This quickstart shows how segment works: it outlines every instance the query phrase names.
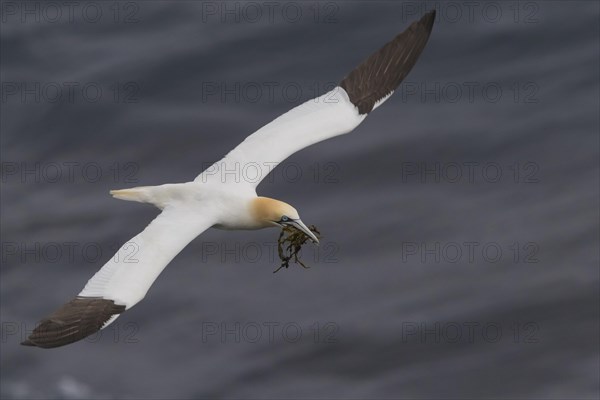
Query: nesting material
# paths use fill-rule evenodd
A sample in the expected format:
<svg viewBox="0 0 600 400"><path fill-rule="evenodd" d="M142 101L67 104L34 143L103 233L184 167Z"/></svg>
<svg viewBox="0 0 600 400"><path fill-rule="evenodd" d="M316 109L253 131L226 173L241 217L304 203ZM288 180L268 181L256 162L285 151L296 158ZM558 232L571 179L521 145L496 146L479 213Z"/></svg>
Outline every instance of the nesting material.
<svg viewBox="0 0 600 400"><path fill-rule="evenodd" d="M291 261L300 265L305 269L310 268L299 258L299 254L303 245L307 242L310 242L310 238L303 232L293 227L286 226L282 230L278 239L278 254L282 264L273 273L277 272L283 268L288 268ZM318 229L314 225L310 225L309 228L320 240L321 235Z"/></svg>

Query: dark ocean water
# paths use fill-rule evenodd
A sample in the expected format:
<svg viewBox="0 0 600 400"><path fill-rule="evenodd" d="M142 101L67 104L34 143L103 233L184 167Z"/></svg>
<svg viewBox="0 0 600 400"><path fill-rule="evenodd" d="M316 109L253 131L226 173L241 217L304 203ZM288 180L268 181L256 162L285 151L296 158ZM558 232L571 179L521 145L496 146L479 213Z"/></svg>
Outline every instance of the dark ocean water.
<svg viewBox="0 0 600 400"><path fill-rule="evenodd" d="M599 6L597 2L355 2L80 2L74 6L2 1L1 41L2 268L1 273L1 398L99 398L599 398ZM142 301L99 336L62 348L45 350L18 345L38 320L76 295L116 247L138 233L158 212L150 206L114 200L107 194L110 189L191 180L250 133L292 107L323 92L429 8L438 8L438 18L426 50L400 90L351 134L322 143L294 155L259 186L259 193L288 201L299 209L306 223L318 225L324 236L322 246L304 253L311 270L297 266L274 274L276 230L233 232L210 230L190 244L168 267Z"/></svg>

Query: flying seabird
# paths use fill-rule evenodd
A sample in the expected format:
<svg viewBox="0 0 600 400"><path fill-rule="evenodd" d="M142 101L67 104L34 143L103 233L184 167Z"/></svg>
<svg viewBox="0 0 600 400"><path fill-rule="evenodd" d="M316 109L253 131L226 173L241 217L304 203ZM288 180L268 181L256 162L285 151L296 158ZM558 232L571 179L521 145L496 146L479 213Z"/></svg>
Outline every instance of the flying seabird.
<svg viewBox="0 0 600 400"><path fill-rule="evenodd" d="M431 10L353 70L332 90L289 111L249 136L222 159L204 171L192 182L141 187L110 191L115 198L152 204L163 210L144 230L124 245L88 282L77 296L39 323L23 345L50 348L61 346L83 339L112 323L119 315L142 300L153 283L168 264L187 244L210 227L239 230L292 226L302 231L318 244L318 239L302 221L296 209L283 201L257 196L256 186L274 167L292 154L310 145L351 131L361 123L369 113L388 99L413 67L428 41L435 18L435 10ZM239 170L239 167L252 166L258 179L240 179L239 174L214 172ZM127 262L132 246L136 247L135 262Z"/></svg>

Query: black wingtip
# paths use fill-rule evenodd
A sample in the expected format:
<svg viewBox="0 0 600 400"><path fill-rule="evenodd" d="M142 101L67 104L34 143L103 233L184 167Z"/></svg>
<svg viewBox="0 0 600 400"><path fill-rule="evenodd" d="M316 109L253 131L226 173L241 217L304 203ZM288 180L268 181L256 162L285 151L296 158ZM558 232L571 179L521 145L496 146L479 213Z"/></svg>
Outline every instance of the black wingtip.
<svg viewBox="0 0 600 400"><path fill-rule="evenodd" d="M408 28L378 50L352 71L340 82L340 86L346 91L352 104L358 109L359 115L367 114L372 111L378 101L387 96L395 90L412 69L423 50L429 38L435 20L436 10L431 10L418 20L413 22Z"/></svg>
<svg viewBox="0 0 600 400"><path fill-rule="evenodd" d="M78 341L102 329L105 323L114 315L124 312L126 307L123 305L116 305L113 300L94 297L83 297L79 296L64 305L47 318L41 321L28 338L20 344L27 346L33 346L43 348L52 348L61 346Z"/></svg>
<svg viewBox="0 0 600 400"><path fill-rule="evenodd" d="M432 28L435 21L436 15L436 10L432 9L423 16L419 22L425 26L426 26L430 32Z"/></svg>

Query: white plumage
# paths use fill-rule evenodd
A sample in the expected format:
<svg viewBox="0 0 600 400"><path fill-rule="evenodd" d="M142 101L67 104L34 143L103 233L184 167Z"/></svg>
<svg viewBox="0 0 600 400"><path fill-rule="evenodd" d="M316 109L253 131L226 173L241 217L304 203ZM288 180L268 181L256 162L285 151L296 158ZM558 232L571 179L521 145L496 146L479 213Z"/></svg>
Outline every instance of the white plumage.
<svg viewBox="0 0 600 400"><path fill-rule="evenodd" d="M215 223L214 217L209 209L204 211L202 207L191 209L182 206L165 208L143 231L124 244L117 252L88 282L78 296L85 297L99 297L113 300L116 304L125 305L127 309L131 307L141 300L157 277L173 258L191 241Z"/></svg>
<svg viewBox="0 0 600 400"><path fill-rule="evenodd" d="M366 114L360 115L357 109L351 102L348 95L344 89L338 86L329 92L319 97L310 100L282 115L248 137L221 160L217 162L196 178L195 182L205 183L214 182L233 184L243 183L256 187L265 176L281 162L297 151L316 143L351 131L356 127L366 118ZM244 170L252 169L252 175L239 180L239 174L226 174L227 171ZM254 175L254 169L259 171Z"/></svg>
<svg viewBox="0 0 600 400"><path fill-rule="evenodd" d="M249 136L221 160L202 173L192 182L116 190L110 193L116 198L153 204L163 211L144 230L122 246L118 251L88 282L78 296L41 322L28 339L22 344L43 347L56 347L79 340L110 324L123 311L130 308L143 299L150 287L170 261L192 240L210 227L225 229L258 229L273 226L292 226L302 231L314 241L319 241L302 221L296 209L281 201L256 196L256 186L278 164L294 153L315 143L349 132L361 123L371 111L386 101L412 68L427 42L436 13L430 12L371 56L353 71L334 89L289 111ZM251 175L235 173L249 168L255 171Z"/></svg>

